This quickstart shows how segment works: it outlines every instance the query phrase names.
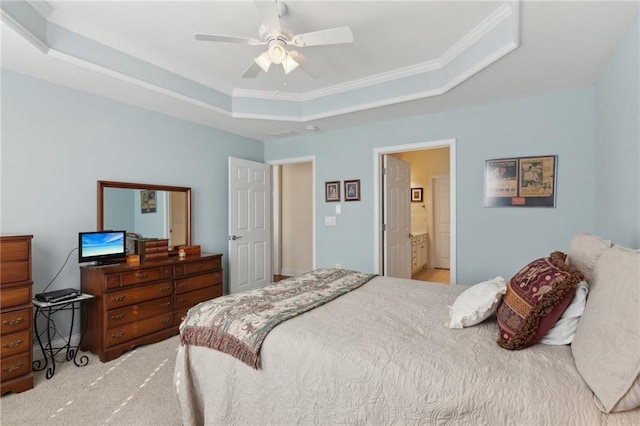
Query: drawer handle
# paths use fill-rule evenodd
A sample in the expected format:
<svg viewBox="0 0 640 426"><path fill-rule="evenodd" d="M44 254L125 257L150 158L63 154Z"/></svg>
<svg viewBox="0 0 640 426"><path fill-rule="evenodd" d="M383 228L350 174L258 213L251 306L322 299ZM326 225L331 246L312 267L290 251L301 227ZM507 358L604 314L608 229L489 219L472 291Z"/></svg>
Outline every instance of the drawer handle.
<svg viewBox="0 0 640 426"><path fill-rule="evenodd" d="M9 326L17 325L23 322L25 320L21 317L20 317L13 320L6 320L1 323L4 325L11 325Z"/></svg>
<svg viewBox="0 0 640 426"><path fill-rule="evenodd" d="M138 279L144 279L148 277L148 274L146 273L139 273L135 275L135 278Z"/></svg>
<svg viewBox="0 0 640 426"><path fill-rule="evenodd" d="M181 289L187 288L188 285L185 283L179 283L178 285L177 283L177 287Z"/></svg>
<svg viewBox="0 0 640 426"><path fill-rule="evenodd" d="M163 292L167 292L171 291L171 287L163 287L159 289L159 291L165 293Z"/></svg>
<svg viewBox="0 0 640 426"><path fill-rule="evenodd" d="M114 284L117 283L117 279L115 278L111 278L109 281L110 284Z"/></svg>
<svg viewBox="0 0 640 426"><path fill-rule="evenodd" d="M2 345L5 348L15 348L21 345L24 341L23 339L19 339L19 340L10 343L6 343Z"/></svg>
<svg viewBox="0 0 640 426"><path fill-rule="evenodd" d="M202 269L204 267L204 263L197 263L195 266L196 269Z"/></svg>
<svg viewBox="0 0 640 426"><path fill-rule="evenodd" d="M177 298L177 303L180 304L185 302L186 300L186 298L179 298L178 300Z"/></svg>
<svg viewBox="0 0 640 426"><path fill-rule="evenodd" d="M114 302L120 302L124 300L125 298L125 296L123 295L121 296L115 297L111 299Z"/></svg>
<svg viewBox="0 0 640 426"><path fill-rule="evenodd" d="M165 308L170 306L170 302L166 302L161 304L160 305L161 308Z"/></svg>
<svg viewBox="0 0 640 426"><path fill-rule="evenodd" d="M119 320L124 318L126 316L123 314L116 314L118 315L114 315L110 318L113 320Z"/></svg>
<svg viewBox="0 0 640 426"><path fill-rule="evenodd" d="M166 324L170 323L171 320L168 318L166 318L161 321L162 324Z"/></svg>
<svg viewBox="0 0 640 426"><path fill-rule="evenodd" d="M5 367L1 370L4 372L9 372L17 370L21 368L25 364L21 363L19 363L8 367Z"/></svg>
<svg viewBox="0 0 640 426"><path fill-rule="evenodd" d="M122 332L112 335L112 338L115 339L119 339L123 337L124 337L125 333L123 332Z"/></svg>

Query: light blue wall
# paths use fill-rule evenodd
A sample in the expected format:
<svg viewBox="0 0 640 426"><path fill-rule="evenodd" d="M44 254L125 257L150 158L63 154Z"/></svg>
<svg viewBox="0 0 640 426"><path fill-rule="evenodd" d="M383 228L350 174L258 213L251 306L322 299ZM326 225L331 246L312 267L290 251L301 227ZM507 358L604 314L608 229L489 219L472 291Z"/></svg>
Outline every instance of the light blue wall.
<svg viewBox="0 0 640 426"><path fill-rule="evenodd" d="M455 138L457 147L457 282L473 283L499 275L509 278L528 262L556 250L567 251L570 240L576 233L584 231L594 232L596 220L595 205L595 95L593 87L530 98L413 117L342 130L267 142L265 146L265 159L270 160L315 155L317 163L317 267L333 266L338 262L344 267L367 271L373 271L374 259L373 149L379 147ZM557 200L555 208L483 208L483 172L485 159L537 155L558 155ZM333 203L324 203L324 181L361 179L362 193L360 202L342 203L342 214L337 217L337 227L324 226L324 216L333 215Z"/></svg>
<svg viewBox="0 0 640 426"><path fill-rule="evenodd" d="M638 19L617 47L597 83L596 90L597 120L597 196L596 200L597 218L597 233L622 245L635 248L640 248L640 44L640 23Z"/></svg>
<svg viewBox="0 0 640 426"><path fill-rule="evenodd" d="M256 161L263 161L263 142L246 138L35 79L2 69L1 207L0 230L4 233L33 233L33 265L34 293L40 292L62 265L68 253L77 246L78 232L96 230L96 184L97 180L120 181L191 187L193 200L192 211L193 244L201 244L203 251L223 253L226 267L227 242L228 155ZM52 288L80 287L77 258L75 252Z"/></svg>

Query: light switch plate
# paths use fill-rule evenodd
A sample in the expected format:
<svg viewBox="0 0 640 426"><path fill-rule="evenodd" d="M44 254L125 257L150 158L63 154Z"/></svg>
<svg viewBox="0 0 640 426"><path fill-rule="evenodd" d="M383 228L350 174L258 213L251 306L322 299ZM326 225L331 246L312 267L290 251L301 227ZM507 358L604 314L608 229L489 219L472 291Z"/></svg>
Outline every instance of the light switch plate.
<svg viewBox="0 0 640 426"><path fill-rule="evenodd" d="M328 226L336 226L336 217L334 216L325 216L325 225Z"/></svg>
<svg viewBox="0 0 640 426"><path fill-rule="evenodd" d="M335 214L341 214L341 205L335 205Z"/></svg>

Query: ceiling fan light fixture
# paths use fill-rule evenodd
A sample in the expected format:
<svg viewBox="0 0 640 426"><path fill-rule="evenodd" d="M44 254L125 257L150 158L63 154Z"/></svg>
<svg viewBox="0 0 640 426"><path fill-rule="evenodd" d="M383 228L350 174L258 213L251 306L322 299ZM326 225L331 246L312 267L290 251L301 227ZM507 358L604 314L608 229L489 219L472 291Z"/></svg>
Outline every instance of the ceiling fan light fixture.
<svg viewBox="0 0 640 426"><path fill-rule="evenodd" d="M267 52L264 52L254 60L260 67L264 72L268 72L269 69L272 62Z"/></svg>
<svg viewBox="0 0 640 426"><path fill-rule="evenodd" d="M288 55L283 43L277 41L271 43L267 52L270 60L274 64L280 64L284 62Z"/></svg>
<svg viewBox="0 0 640 426"><path fill-rule="evenodd" d="M284 70L285 74L289 74L292 71L296 69L299 65L290 55L286 55L286 57L283 63L282 63Z"/></svg>

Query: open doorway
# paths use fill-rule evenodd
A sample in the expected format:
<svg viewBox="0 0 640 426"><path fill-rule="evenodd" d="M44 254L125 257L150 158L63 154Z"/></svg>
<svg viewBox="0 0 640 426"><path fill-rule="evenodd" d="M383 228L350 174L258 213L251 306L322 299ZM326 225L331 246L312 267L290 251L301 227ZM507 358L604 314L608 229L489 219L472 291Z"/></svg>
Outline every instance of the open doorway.
<svg viewBox="0 0 640 426"><path fill-rule="evenodd" d="M276 163L271 163L272 183L272 259L273 282L279 281L290 276L296 276L315 269L315 200L313 188L315 188L315 167L314 158L304 158L281 160Z"/></svg>
<svg viewBox="0 0 640 426"><path fill-rule="evenodd" d="M375 267L378 273L388 275L385 270L385 221L383 208L385 199L384 176L382 168L383 156L389 155L411 164L411 236L411 275L413 279L445 283L455 282L455 140L451 139L416 144L379 148L374 151L374 186L375 208L374 217L376 226L374 235Z"/></svg>

